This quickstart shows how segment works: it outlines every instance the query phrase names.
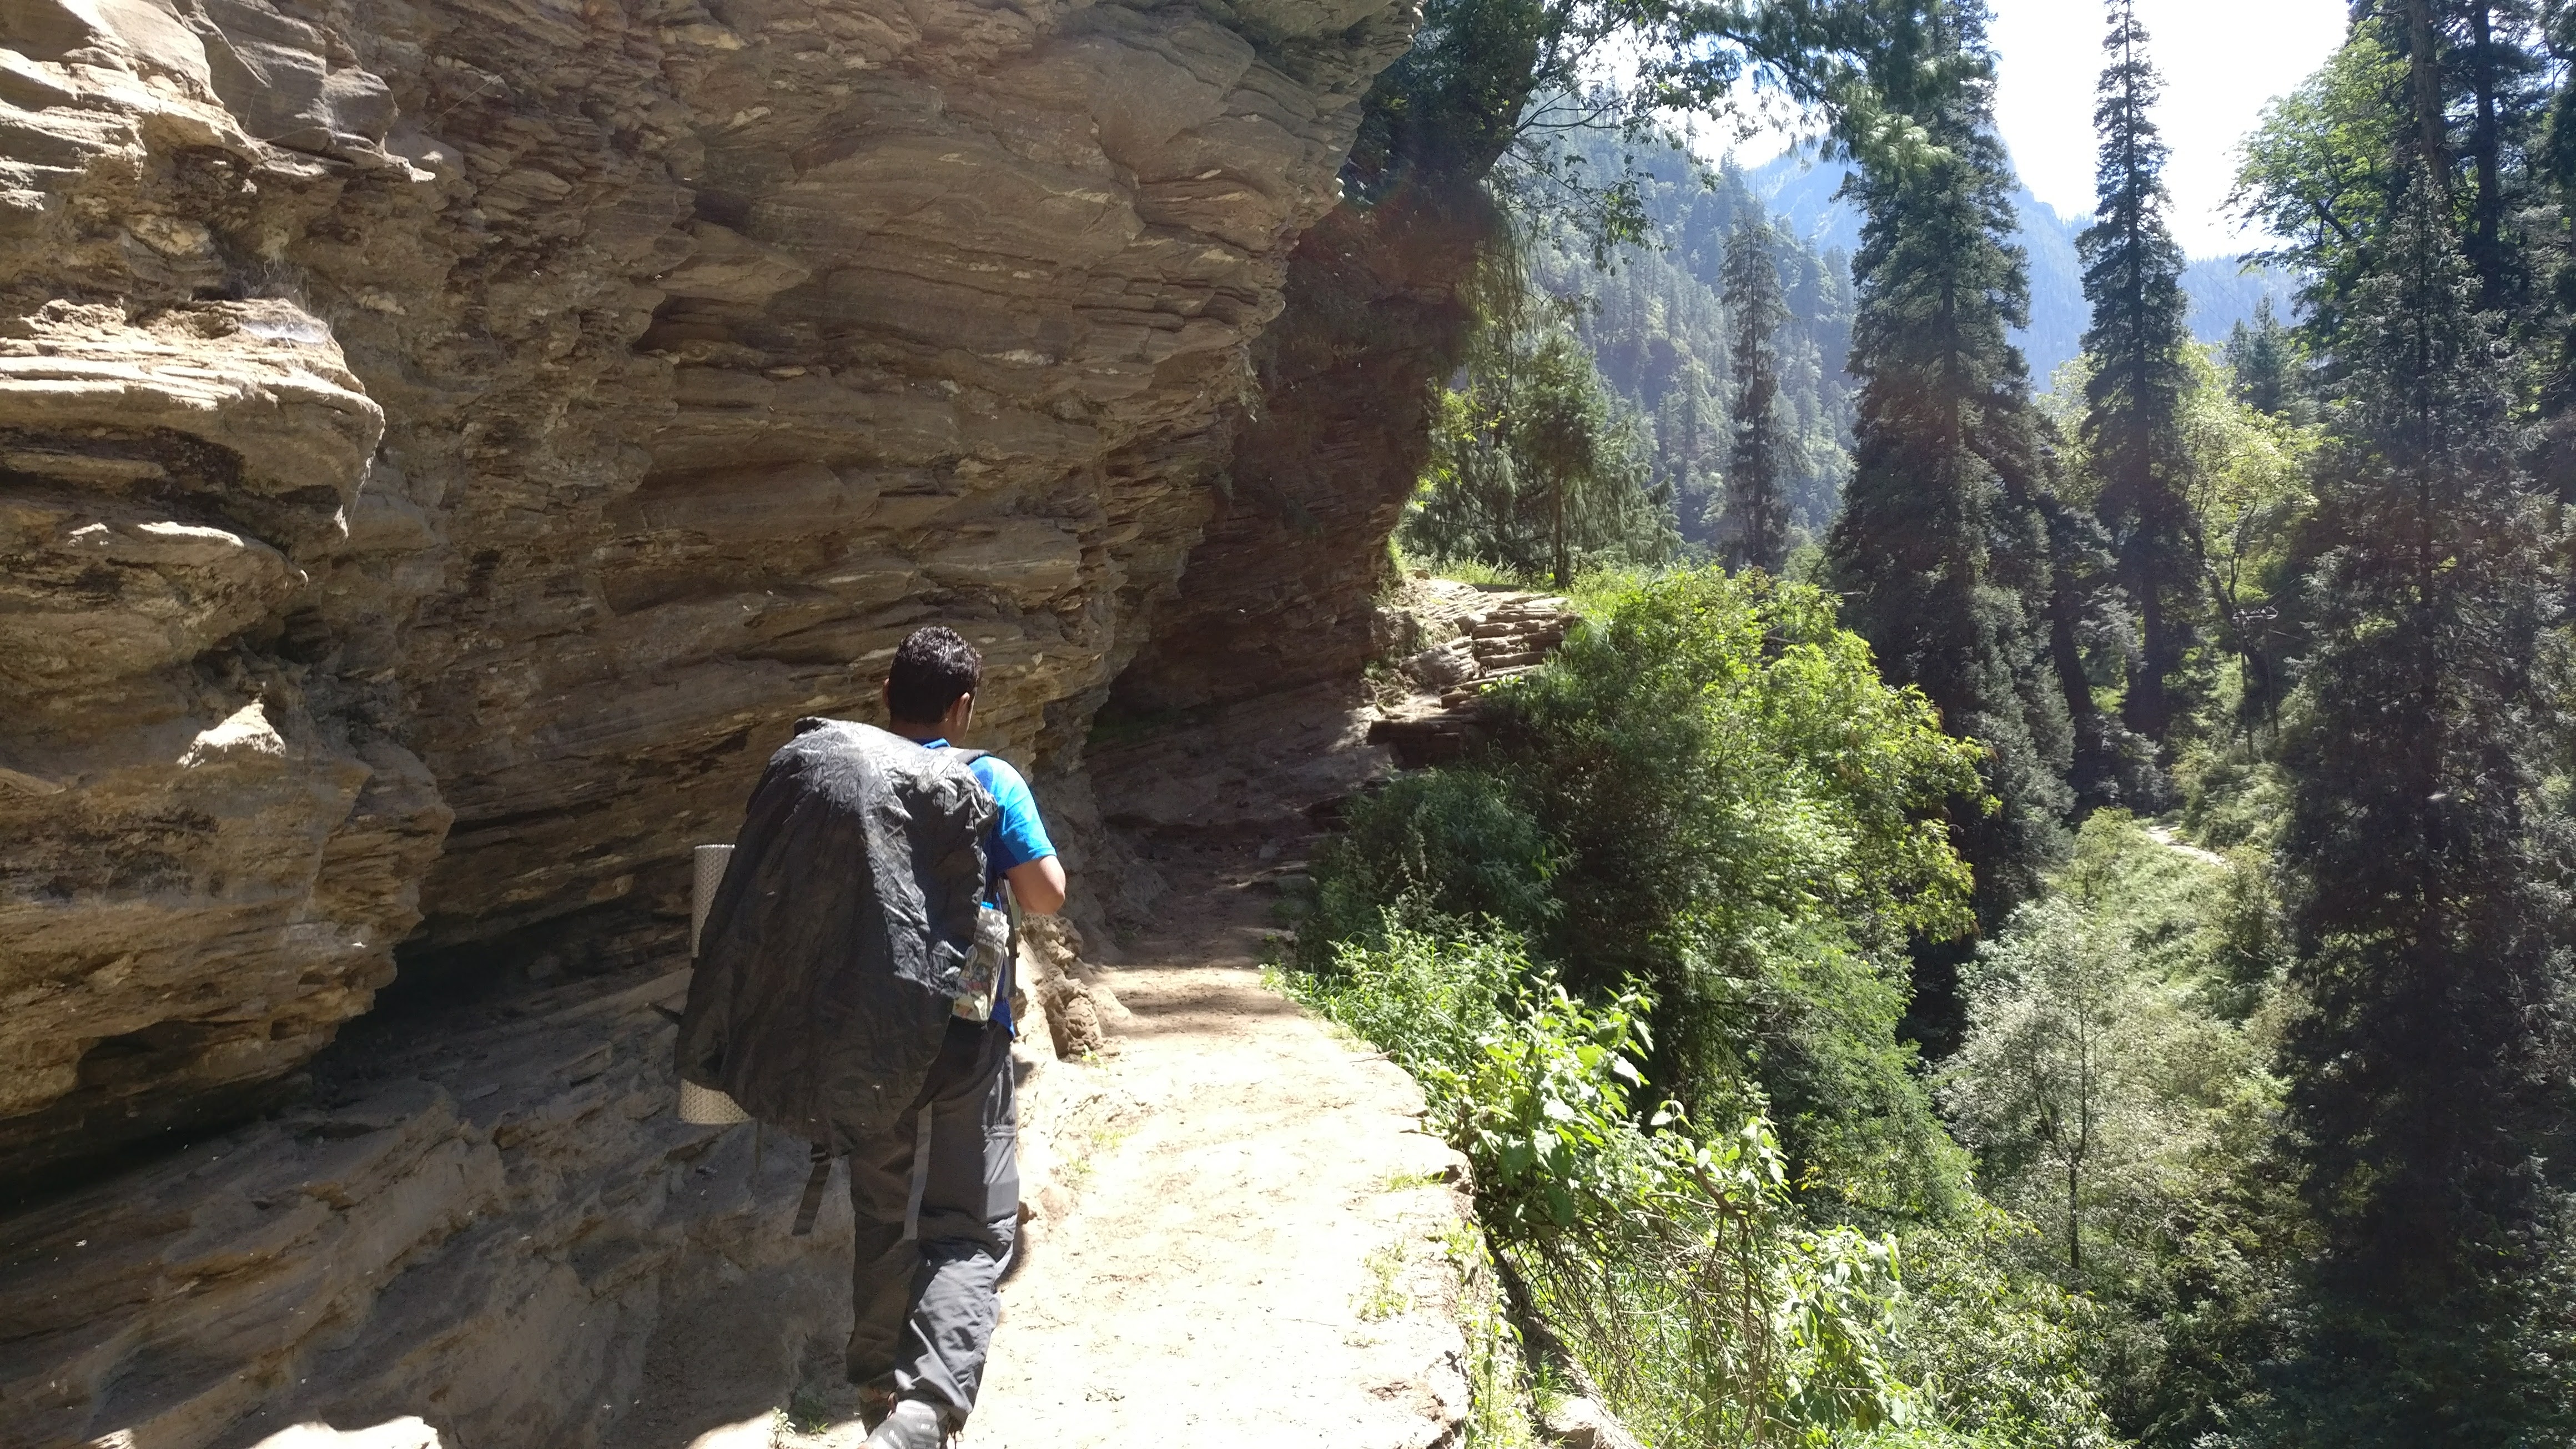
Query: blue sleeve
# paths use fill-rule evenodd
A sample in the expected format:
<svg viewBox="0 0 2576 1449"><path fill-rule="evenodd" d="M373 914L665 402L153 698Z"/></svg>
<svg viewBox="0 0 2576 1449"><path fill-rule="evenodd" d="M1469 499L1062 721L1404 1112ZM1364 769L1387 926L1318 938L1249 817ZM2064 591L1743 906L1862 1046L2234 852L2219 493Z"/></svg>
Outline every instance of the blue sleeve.
<svg viewBox="0 0 2576 1449"><path fill-rule="evenodd" d="M995 874L1058 854L1048 835L1033 796L1022 776L1009 763L989 754L973 762L970 768L991 794L1001 809L992 836L989 867Z"/></svg>

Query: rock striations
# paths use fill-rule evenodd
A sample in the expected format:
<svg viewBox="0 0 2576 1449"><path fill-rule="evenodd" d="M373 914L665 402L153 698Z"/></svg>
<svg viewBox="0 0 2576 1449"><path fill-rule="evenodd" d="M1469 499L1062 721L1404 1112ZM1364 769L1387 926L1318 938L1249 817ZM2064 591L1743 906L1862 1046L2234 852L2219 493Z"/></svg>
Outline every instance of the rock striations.
<svg viewBox="0 0 2576 1449"><path fill-rule="evenodd" d="M1201 534L1298 237L1330 209L1363 92L1410 36L1409 0L1203 0L1186 6L1035 0L0 0L0 841L0 1178L243 1114L272 1096L396 975L510 958L543 976L645 962L676 941L688 844L728 833L754 770L799 713L864 713L884 655L918 621L957 622L986 650L990 732L1025 761L1061 775ZM455 1204L498 1193L488 1136L440 1098L406 1111L402 1143Z"/></svg>

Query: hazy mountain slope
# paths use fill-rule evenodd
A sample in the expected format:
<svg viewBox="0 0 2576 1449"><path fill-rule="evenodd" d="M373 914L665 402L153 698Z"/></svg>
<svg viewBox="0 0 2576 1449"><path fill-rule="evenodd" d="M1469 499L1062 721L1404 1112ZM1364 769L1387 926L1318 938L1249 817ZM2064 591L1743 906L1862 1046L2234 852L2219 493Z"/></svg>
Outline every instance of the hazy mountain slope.
<svg viewBox="0 0 2576 1449"><path fill-rule="evenodd" d="M1718 286L1727 240L1742 217L1765 210L1742 173L1728 168L1704 182L1677 151L1644 161L1642 196L1656 229L1656 245L1624 250L1607 273L1593 267L1588 250L1563 239L1536 238L1526 247L1532 278L1544 291L1584 301L1574 323L1611 387L1635 409L1657 482L1671 486L1677 520L1686 539L1703 544L1714 539L1713 505L1732 434L1730 412L1735 387L1729 355L1730 329ZM1848 257L1784 235L1778 261L1791 316L1778 341L1782 373L1780 403L1797 446L1788 481L1794 521L1806 529L1821 528L1834 511L1848 462L1844 449L1850 421L1850 383L1841 368L1849 348L1851 308ZM1592 161L1604 169L1618 164L1606 146Z"/></svg>
<svg viewBox="0 0 2576 1449"><path fill-rule="evenodd" d="M2014 335L2029 361L2035 384L2044 387L2055 368L2076 355L2089 317L2073 240L2090 218L2065 218L2023 187L2015 193L2031 270L2031 326ZM1848 171L1841 165L1809 165L1786 155L1742 173L1750 187L1817 249L1857 250L1861 217L1851 204L1836 199ZM2285 318L2291 311L2292 282L2287 276L2268 267L2246 275L2232 256L2195 260L2183 276L2195 335L2205 342L2222 342L2235 321L2251 318L2257 300L2268 293Z"/></svg>

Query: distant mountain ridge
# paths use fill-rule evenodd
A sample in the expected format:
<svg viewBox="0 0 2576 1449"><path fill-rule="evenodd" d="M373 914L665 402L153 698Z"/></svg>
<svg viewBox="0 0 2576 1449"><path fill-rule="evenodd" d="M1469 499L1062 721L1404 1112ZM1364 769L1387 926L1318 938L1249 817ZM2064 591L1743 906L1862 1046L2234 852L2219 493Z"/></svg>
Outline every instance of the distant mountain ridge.
<svg viewBox="0 0 2576 1449"><path fill-rule="evenodd" d="M2089 217L2066 218L2017 182L2014 200L2030 265L2031 326L2013 335L2030 364L2034 386L2044 390L2058 367L2077 356L2091 313L2084 297L2074 238L2091 222ZM1847 165L1812 164L1786 154L1741 173L1750 189L1817 251L1855 253L1860 244L1861 216L1854 204L1836 199L1850 173ZM2259 300L2267 295L2284 319L2293 313L2294 279L2274 267L2244 271L2233 257L2192 260L2183 277L2193 333L2202 342L2223 343L2236 321L2250 321Z"/></svg>
<svg viewBox="0 0 2576 1449"><path fill-rule="evenodd" d="M1727 242L1742 219L1765 215L1765 204L1732 168L1705 176L1676 150L1635 158L1640 201L1654 226L1655 244L1622 250L1615 267L1602 271L1580 242L1541 227L1527 238L1525 256L1533 282L1552 295L1582 299L1573 323L1611 389L1635 411L1650 473L1672 492L1676 523L1687 542L1713 543L1723 464L1732 442L1731 404L1737 385L1730 356L1731 332L1720 285ZM1793 440L1783 478L1797 526L1818 531L1831 519L1847 469L1852 385L1842 369L1850 347L1851 304L1848 261L1789 236L1779 239L1777 256L1790 317L1776 340L1782 418ZM1626 164L1612 143L1602 138L1585 158L1598 175Z"/></svg>

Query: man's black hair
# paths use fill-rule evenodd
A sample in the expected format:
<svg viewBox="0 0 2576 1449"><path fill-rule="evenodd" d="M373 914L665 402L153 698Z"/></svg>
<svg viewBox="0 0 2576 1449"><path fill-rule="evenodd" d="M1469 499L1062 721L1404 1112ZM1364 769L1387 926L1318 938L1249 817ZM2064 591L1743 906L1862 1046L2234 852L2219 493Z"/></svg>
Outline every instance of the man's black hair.
<svg viewBox="0 0 2576 1449"><path fill-rule="evenodd" d="M953 629L933 625L922 628L910 635L896 651L887 682L887 702L892 719L913 725L939 722L959 697L979 688L981 667L980 654Z"/></svg>

